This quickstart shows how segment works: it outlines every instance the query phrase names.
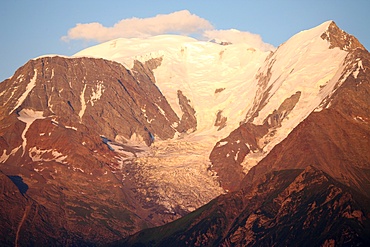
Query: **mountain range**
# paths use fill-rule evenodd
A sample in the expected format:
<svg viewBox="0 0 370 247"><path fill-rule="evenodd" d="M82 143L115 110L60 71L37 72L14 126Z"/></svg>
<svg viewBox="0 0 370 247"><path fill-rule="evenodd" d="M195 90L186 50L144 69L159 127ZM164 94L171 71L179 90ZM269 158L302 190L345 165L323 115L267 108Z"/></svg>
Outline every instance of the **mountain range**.
<svg viewBox="0 0 370 247"><path fill-rule="evenodd" d="M12 77L0 83L0 132L1 222L0 245L73 246L89 246L102 245L125 246L365 246L370 244L370 96L369 78L370 54L357 39L343 31L331 20L314 28L300 32L273 50L263 51L243 43L207 42L176 35L164 35L141 39L117 39L85 49L71 57L48 55L32 59L16 71Z"/></svg>

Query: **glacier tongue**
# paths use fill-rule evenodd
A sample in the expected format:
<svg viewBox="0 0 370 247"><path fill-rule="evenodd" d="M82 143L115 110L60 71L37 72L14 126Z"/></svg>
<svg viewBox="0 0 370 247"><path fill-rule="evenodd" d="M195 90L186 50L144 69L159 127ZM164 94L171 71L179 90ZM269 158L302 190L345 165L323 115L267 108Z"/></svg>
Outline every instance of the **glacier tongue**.
<svg viewBox="0 0 370 247"><path fill-rule="evenodd" d="M144 198L147 204L154 203L162 206L167 210L163 213L172 215L179 209L184 212L190 212L203 205L224 192L220 186L215 176L213 176L209 170L210 163L204 142L197 142L197 140L181 140L180 139L156 142L150 147L150 152L132 160L134 162L123 162L122 171L128 171L125 178L134 182L136 191Z"/></svg>

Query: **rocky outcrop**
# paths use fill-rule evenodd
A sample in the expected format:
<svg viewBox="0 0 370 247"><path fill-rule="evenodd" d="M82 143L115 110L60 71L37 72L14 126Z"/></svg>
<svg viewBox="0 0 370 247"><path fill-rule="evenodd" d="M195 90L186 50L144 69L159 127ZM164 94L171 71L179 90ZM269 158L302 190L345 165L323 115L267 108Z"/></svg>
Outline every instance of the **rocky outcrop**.
<svg viewBox="0 0 370 247"><path fill-rule="evenodd" d="M257 152L260 148L259 141L263 136L267 134L268 130L267 126L257 126L249 123L245 123L235 130L227 137L217 142L210 155L210 160L212 163L210 169L215 171L222 187L227 190L235 190L239 185L245 175L243 168L241 165L246 155L251 152Z"/></svg>
<svg viewBox="0 0 370 247"><path fill-rule="evenodd" d="M347 33L339 28L334 21L332 21L329 26L327 31L321 35L321 38L328 41L330 44L330 49L337 47L343 50L349 51L354 50L358 48L365 50L366 50L364 46L359 42L357 38Z"/></svg>
<svg viewBox="0 0 370 247"><path fill-rule="evenodd" d="M222 129L226 126L227 122L227 117L223 116L222 114L222 110L219 110L217 113L215 122L214 126L219 127L218 130L218 131Z"/></svg>
<svg viewBox="0 0 370 247"><path fill-rule="evenodd" d="M281 122L286 118L293 109L298 102L300 98L301 93L302 92L298 91L290 97L284 100L277 110L276 108L271 114L267 116L263 123L270 129L271 128L276 128L281 126Z"/></svg>
<svg viewBox="0 0 370 247"><path fill-rule="evenodd" d="M217 142L210 155L210 158L212 165L210 169L216 172L222 187L227 190L233 190L237 189L240 183L245 176L246 170L242 163L248 154L255 154L262 153L263 147L269 143L269 139L273 136L276 129L281 127L281 123L289 114L293 109L299 100L301 93L298 91L290 97L284 100L280 106L267 116L262 125L256 125L250 122L242 124L239 128L231 132L229 136Z"/></svg>
<svg viewBox="0 0 370 247"><path fill-rule="evenodd" d="M157 58L153 58L148 60L143 63L137 60L134 61L134 64L132 69L130 70L133 71L138 81L142 81L142 80L146 81L147 79L144 77L148 77L151 82L155 83L155 77L153 73L153 70L160 66L163 59L164 58L161 57Z"/></svg>
<svg viewBox="0 0 370 247"><path fill-rule="evenodd" d="M191 105L189 100L187 98L182 92L183 91L179 90L178 89L177 94L179 100L179 104L182 112L183 112L180 123L177 129L178 129L180 133L193 132L196 130L197 124L197 120L195 114L196 113L194 109Z"/></svg>
<svg viewBox="0 0 370 247"><path fill-rule="evenodd" d="M265 204L249 215L242 213L243 219L236 221L230 232L223 242L222 246L227 246L228 243L238 246L251 246L268 245L272 243L278 243L284 245L289 245L293 243L299 246L321 246L331 241L336 246L341 246L347 243L354 245L368 243L370 239L366 233L370 230L369 226L370 220L366 215L368 214L367 207L369 200L358 193L339 183L326 174L312 166L307 166L289 185L276 196L265 200Z"/></svg>
<svg viewBox="0 0 370 247"><path fill-rule="evenodd" d="M17 148L9 153L3 152L0 168L3 173L10 176L19 176L28 187L23 196L19 190L13 186L12 192L14 196L12 200L5 194L2 206L2 220L13 226L18 226L23 218L20 233L15 227L7 228L4 232L9 231L5 246L14 245L19 235L19 245L28 244L55 246L76 244L84 246L93 242L95 244L122 238L151 224L140 218L146 214L138 202L132 199L132 192L126 188L111 169L119 165L118 161L111 158L112 154L99 137L95 138L88 136L86 131L69 129L64 126L57 125L46 119L42 119L34 122L27 131L26 136L28 151L22 157L22 147ZM4 176L3 183L6 188L14 182ZM2 135L3 143L8 141L8 135ZM13 215L18 218L7 218L6 214Z"/></svg>

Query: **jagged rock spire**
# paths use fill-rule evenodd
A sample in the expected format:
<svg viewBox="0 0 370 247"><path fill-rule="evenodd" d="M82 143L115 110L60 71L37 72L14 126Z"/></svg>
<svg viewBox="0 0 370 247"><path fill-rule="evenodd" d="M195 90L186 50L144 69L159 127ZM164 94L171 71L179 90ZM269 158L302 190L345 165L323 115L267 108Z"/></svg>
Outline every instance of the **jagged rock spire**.
<svg viewBox="0 0 370 247"><path fill-rule="evenodd" d="M328 48L332 49L336 47L338 47L342 50L348 51L357 49L358 48L365 50L367 49L359 42L357 38L347 33L339 28L333 20L328 27L327 31L321 35L321 38L328 41L330 43L330 47Z"/></svg>

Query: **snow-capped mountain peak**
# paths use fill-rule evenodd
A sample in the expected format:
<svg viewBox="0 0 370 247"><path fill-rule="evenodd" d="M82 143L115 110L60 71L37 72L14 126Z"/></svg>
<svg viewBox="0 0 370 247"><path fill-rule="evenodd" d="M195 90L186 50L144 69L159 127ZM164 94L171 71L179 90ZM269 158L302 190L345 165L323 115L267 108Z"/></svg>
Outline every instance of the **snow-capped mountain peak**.
<svg viewBox="0 0 370 247"><path fill-rule="evenodd" d="M210 229L218 231L214 235L206 233L196 238L197 244L202 237L219 239L220 222L228 222L225 229L237 230L231 239L246 243L239 237L252 231L239 232L239 225L252 230L261 223L254 215L238 216L249 204L251 212L267 212L262 217L267 230L280 222L278 218L264 220L277 213L286 219L300 200L296 193L303 188L322 194L303 205L302 215L307 216L307 205L323 216L317 203L318 198L326 208L328 196L337 198L340 182L368 196L369 132L369 54L355 38L341 30L331 20L312 29L300 32L277 48L266 52L242 42L206 42L183 36L164 35L141 39L117 39L83 50L72 57L44 56L29 61L0 85L0 181L6 185L14 178L23 181L22 195L16 196L17 184L4 187L2 194L2 218L7 224L1 230L24 238L25 245L36 240L35 245L88 245L94 243L103 245L134 233L145 227L156 226L183 216L229 190L237 190L243 182L242 191L220 197L207 206L178 225L191 222L194 217L202 217L214 206L217 213L210 213ZM346 202L343 206L343 217L365 219L358 211L349 211ZM335 190L316 190L312 180L320 183L325 180L332 182L326 184ZM229 215L219 214L229 207L233 208ZM229 217L214 221L214 215ZM262 198L268 199L272 204L265 204ZM288 213L285 206L291 202ZM317 223L314 217L309 222ZM261 203L261 209L254 202Z"/></svg>
<svg viewBox="0 0 370 247"><path fill-rule="evenodd" d="M354 38L339 29L333 21L327 21L316 27L298 33L281 45L275 51L265 52L254 48L244 43L222 45L212 42L205 42L183 36L169 35L158 36L145 39L117 39L79 52L74 56L87 56L100 57L122 63L130 69L136 60L143 62L160 57L161 63L153 69L156 84L180 119L186 115L180 102L180 95L184 97L193 110L196 127L190 135L185 136L185 141L201 143L199 153L209 153L217 140L222 140L243 123L250 123L256 126L268 126L268 131L260 137L257 146L258 152L248 154L244 157L235 149L233 155L228 151L227 157L243 167L245 173L270 152L273 147L280 142L302 121L313 111L322 109L321 104L340 84L339 80L345 67L344 60L349 51L341 43L357 44ZM218 163L211 158L213 164ZM247 146L254 145L245 142ZM228 149L228 144L223 147ZM223 146L218 144L214 147Z"/></svg>

